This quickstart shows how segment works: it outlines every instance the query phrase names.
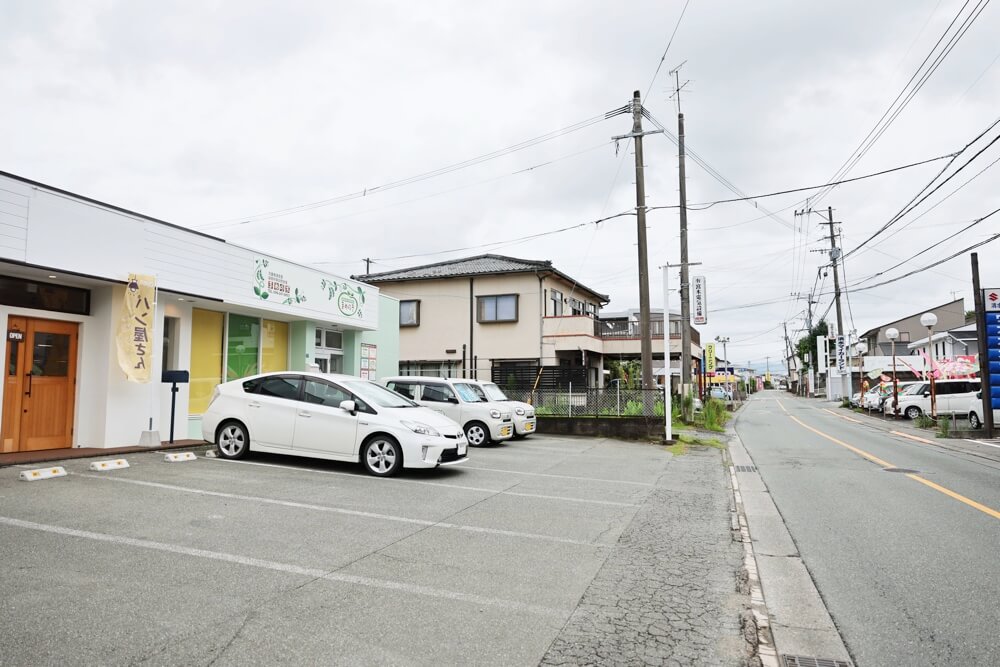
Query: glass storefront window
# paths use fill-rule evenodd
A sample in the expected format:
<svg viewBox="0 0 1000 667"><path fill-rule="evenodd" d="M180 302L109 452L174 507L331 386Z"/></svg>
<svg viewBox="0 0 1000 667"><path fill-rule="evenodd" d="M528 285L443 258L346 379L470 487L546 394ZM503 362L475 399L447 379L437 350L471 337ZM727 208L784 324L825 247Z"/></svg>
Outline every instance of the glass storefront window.
<svg viewBox="0 0 1000 667"><path fill-rule="evenodd" d="M258 373L258 358L260 350L261 322L259 318L230 314L227 336L227 360L226 377L227 381L237 379Z"/></svg>
<svg viewBox="0 0 1000 667"><path fill-rule="evenodd" d="M192 316L192 331L190 377L190 389L189 410L190 414L204 414L215 387L222 381L224 314L219 312L193 309Z"/></svg>
<svg viewBox="0 0 1000 667"><path fill-rule="evenodd" d="M262 372L288 371L289 327L287 323L268 320L263 320L262 329Z"/></svg>

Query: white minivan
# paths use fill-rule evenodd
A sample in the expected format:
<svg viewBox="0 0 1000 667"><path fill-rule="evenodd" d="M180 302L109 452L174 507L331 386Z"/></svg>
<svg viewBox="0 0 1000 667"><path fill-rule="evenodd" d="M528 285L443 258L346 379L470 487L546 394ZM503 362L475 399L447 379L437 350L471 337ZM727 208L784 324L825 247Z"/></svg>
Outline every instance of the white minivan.
<svg viewBox="0 0 1000 667"><path fill-rule="evenodd" d="M493 402L483 402L479 396L480 389L472 385L470 381L459 378L450 378L411 376L383 377L381 381L387 388L416 402L420 405L437 411L460 424L470 445L476 446L505 441L513 437L514 433L511 408L505 404Z"/></svg>
<svg viewBox="0 0 1000 667"><path fill-rule="evenodd" d="M473 385L480 388L482 392L480 396L481 400L498 402L510 406L513 416L515 438L522 438L535 432L537 428L537 421L534 406L529 403L518 401L508 398L501 388L493 382L487 382L473 381Z"/></svg>
<svg viewBox="0 0 1000 667"><path fill-rule="evenodd" d="M946 379L935 381L936 409L937 415L954 415L963 417L968 415L967 407L970 401L980 389L980 381L976 379ZM910 419L916 419L920 414L931 414L931 387L929 381L924 381L908 389L906 393L899 396L899 412Z"/></svg>

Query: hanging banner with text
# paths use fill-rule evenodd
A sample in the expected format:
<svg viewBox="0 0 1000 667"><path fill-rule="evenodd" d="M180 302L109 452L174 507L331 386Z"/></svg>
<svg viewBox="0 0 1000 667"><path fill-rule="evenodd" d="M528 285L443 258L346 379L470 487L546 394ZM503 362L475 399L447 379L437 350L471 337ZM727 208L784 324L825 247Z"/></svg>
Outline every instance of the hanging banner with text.
<svg viewBox="0 0 1000 667"><path fill-rule="evenodd" d="M707 285L705 276L695 276L693 279L693 309L692 314L693 324L698 325L703 325L707 324Z"/></svg>
<svg viewBox="0 0 1000 667"><path fill-rule="evenodd" d="M707 375L714 375L716 368L716 352L714 343L708 343L705 347L706 371Z"/></svg>
<svg viewBox="0 0 1000 667"><path fill-rule="evenodd" d="M125 291L123 307L116 337L118 364L130 382L149 383L151 378L154 323L155 317L155 276L130 274Z"/></svg>

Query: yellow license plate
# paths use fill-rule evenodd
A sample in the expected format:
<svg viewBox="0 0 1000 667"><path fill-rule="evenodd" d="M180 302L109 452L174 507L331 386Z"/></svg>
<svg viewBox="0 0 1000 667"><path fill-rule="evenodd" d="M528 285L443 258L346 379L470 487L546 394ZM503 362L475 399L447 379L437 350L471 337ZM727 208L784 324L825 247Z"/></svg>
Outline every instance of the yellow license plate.
<svg viewBox="0 0 1000 667"><path fill-rule="evenodd" d="M502 427L501 431L501 435L505 436L510 434L510 427Z"/></svg>
<svg viewBox="0 0 1000 667"><path fill-rule="evenodd" d="M528 431L532 431L534 428L534 424L530 423L527 423L525 426L525 430Z"/></svg>

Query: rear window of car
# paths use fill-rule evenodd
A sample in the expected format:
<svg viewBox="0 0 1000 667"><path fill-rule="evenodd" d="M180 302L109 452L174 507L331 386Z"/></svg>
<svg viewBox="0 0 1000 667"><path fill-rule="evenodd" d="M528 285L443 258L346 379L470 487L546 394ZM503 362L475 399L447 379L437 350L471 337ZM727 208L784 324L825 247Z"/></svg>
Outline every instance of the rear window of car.
<svg viewBox="0 0 1000 667"><path fill-rule="evenodd" d="M415 385L411 383L391 381L387 383L387 388L410 399L414 399L414 395Z"/></svg>
<svg viewBox="0 0 1000 667"><path fill-rule="evenodd" d="M257 393L261 395L278 397L295 400L298 399L302 382L302 378L293 376L280 376L276 377L271 377L261 378L259 387Z"/></svg>

